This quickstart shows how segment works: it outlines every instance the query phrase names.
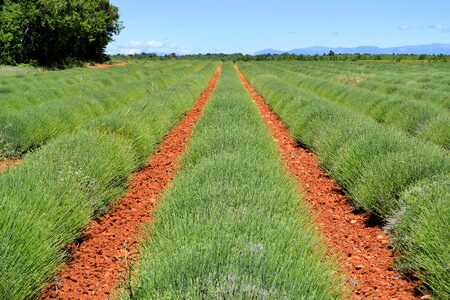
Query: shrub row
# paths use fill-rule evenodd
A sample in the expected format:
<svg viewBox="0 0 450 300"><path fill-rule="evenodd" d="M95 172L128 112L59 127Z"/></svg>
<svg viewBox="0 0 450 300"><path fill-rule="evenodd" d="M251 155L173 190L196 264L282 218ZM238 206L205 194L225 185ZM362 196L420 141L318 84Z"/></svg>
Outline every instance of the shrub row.
<svg viewBox="0 0 450 300"><path fill-rule="evenodd" d="M142 64L133 64L120 68L111 68L99 70L95 70L83 68L78 68L61 71L51 71L43 73L28 74L24 74L19 71L19 74L12 76L7 74L0 74L0 90L2 109L0 113L2 115L9 114L33 105L36 105L55 100L59 101L63 98L66 98L82 94L87 95L100 89L105 89L113 87L114 85L141 81L156 74L160 74L164 70L168 70L178 66L167 62L156 62L151 67L147 67Z"/></svg>
<svg viewBox="0 0 450 300"><path fill-rule="evenodd" d="M378 122L383 123L403 131L422 140L430 141L450 151L450 116L446 110L436 107L434 104L415 100L381 94L356 87L345 85L315 77L306 76L298 72L289 71L274 64L264 63L253 63L251 66L261 68L262 72L269 73L278 77L298 88L311 92L318 96L328 100L350 108L363 114L369 116Z"/></svg>
<svg viewBox="0 0 450 300"><path fill-rule="evenodd" d="M400 197L401 208L388 221L387 227L392 233L393 241L399 254L399 266L404 269L413 271L426 285L430 289L435 293L436 299L446 299L450 294L450 231L448 227L450 212L450 174L425 179L403 192Z"/></svg>
<svg viewBox="0 0 450 300"><path fill-rule="evenodd" d="M447 152L436 146L411 139L395 129L387 127L344 107L340 106L299 89L272 75L268 75L249 64L241 63L240 67L250 81L289 128L296 140L308 146L318 153L321 163L328 173L347 189L355 204L385 220L395 219L393 230L397 232L394 242L395 249L410 249L406 251L401 251L404 261L415 262L408 265L401 265L416 272L436 295L449 295L448 278L449 257L448 250L440 252L442 246L449 248L448 229L448 177L442 177L450 173L450 159ZM440 192L433 192L433 188L423 190L420 196L403 194L409 189L413 191L422 186L422 181L426 181L429 186L440 186ZM432 263L423 264L417 259L418 255ZM448 274L441 277L432 274Z"/></svg>
<svg viewBox="0 0 450 300"><path fill-rule="evenodd" d="M337 276L333 263L324 256L324 249L308 223L310 219L306 210L300 203L300 198L294 181L285 173L280 156L269 132L231 64L225 64L218 85L199 122L196 126L187 153L182 160L181 169L158 207L149 240L142 246L141 257L132 290L128 297L134 299L336 299L343 295L343 279Z"/></svg>
<svg viewBox="0 0 450 300"><path fill-rule="evenodd" d="M337 63L333 62L297 63L288 63L284 62L279 65L292 71L300 72L303 74L363 88L383 94L393 95L432 103L446 109L450 109L449 84L449 74L448 69L441 69L439 64L406 64L406 66L392 63Z"/></svg>
<svg viewBox="0 0 450 300"><path fill-rule="evenodd" d="M143 157L155 149L157 144L192 106L214 72L217 63L209 63L203 69L164 91L146 96L149 106L141 105L140 110L135 110L131 118L123 113L109 117L110 123L118 127L92 124L86 128L56 138L38 150L27 155L22 163L0 176L0 299L29 299L37 296L47 281L55 275L64 259L64 246L82 234L83 228L92 217L105 211L110 203L114 201L123 194L127 179L131 171L139 167ZM147 150L142 146L137 146L141 140L147 143ZM151 106L156 102L161 102L159 106Z"/></svg>
<svg viewBox="0 0 450 300"><path fill-rule="evenodd" d="M39 105L34 105L9 115L0 116L0 157L17 156L29 150L40 146L49 140L65 133L69 132L88 121L99 116L136 102L175 83L179 80L200 69L205 63L197 63L193 65L187 64L161 72L158 68L154 73L143 81L124 84L119 83L112 87L79 95L46 102Z"/></svg>

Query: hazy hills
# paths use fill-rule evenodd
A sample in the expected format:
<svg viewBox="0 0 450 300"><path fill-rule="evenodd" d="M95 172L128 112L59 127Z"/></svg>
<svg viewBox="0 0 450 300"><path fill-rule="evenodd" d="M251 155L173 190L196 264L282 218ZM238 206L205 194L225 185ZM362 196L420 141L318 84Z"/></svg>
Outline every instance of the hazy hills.
<svg viewBox="0 0 450 300"><path fill-rule="evenodd" d="M430 55L435 54L445 54L450 55L450 44L433 43L433 44L418 45L383 48L372 46L361 46L352 48L334 47L313 46L313 47L293 49L288 51L283 51L275 49L265 49L254 53L255 55L264 54L284 54L282 53L311 55L327 53L331 50L338 54L352 54L356 53L381 54L426 54Z"/></svg>

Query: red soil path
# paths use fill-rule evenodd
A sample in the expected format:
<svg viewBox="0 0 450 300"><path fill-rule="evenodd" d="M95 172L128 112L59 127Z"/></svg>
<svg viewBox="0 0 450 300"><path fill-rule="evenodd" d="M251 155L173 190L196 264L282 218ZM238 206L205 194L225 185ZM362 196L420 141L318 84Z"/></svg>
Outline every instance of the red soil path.
<svg viewBox="0 0 450 300"><path fill-rule="evenodd" d="M117 66L123 66L128 65L128 62L119 62L121 63L109 64L102 64L90 66L87 66L87 68L94 69L101 69Z"/></svg>
<svg viewBox="0 0 450 300"><path fill-rule="evenodd" d="M0 161L0 174L4 172L5 172L8 167L11 167L18 164L21 160L19 159L7 159L9 160Z"/></svg>
<svg viewBox="0 0 450 300"><path fill-rule="evenodd" d="M121 277L126 271L126 262L134 261L138 255L138 242L144 237L140 236L142 226L152 220L152 214L158 202L158 197L174 177L178 162L185 149L194 125L200 117L201 113L216 85L221 70L219 66L208 87L200 96L194 107L171 133L165 137L158 151L144 168L135 174L129 184L131 188L123 198L118 201L111 212L90 223L86 229L86 233L81 244L70 244L70 261L63 269L41 296L40 299L106 299L114 296L115 288L120 282Z"/></svg>
<svg viewBox="0 0 450 300"><path fill-rule="evenodd" d="M347 284L352 290L351 298L358 299L420 299L415 293L416 283L403 280L399 274L391 269L395 259L395 254L389 250L389 239L379 226L370 227L365 224L369 217L365 214L354 214L347 198L341 191L342 189L319 168L317 155L299 146L291 136L287 128L265 102L263 98L255 91L240 70L235 66L243 83L257 105L277 144L287 169L292 173L298 182L301 189L305 191L306 199L311 206L310 210L314 217L314 225L334 251L339 254L339 261L347 279Z"/></svg>

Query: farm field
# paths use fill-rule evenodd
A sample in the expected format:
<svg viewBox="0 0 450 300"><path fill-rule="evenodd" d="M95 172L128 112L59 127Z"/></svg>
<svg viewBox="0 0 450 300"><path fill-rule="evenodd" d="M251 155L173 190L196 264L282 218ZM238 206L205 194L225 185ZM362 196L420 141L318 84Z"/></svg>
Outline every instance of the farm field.
<svg viewBox="0 0 450 300"><path fill-rule="evenodd" d="M143 246L141 263L137 273L142 280L133 285L133 297L140 299L181 299L185 298L204 299L229 299L300 298L304 295L319 299L337 299L343 286L342 278L336 277L331 263L324 258L324 251L313 231L307 224L309 219L305 210L299 204L300 200L292 180L285 174L276 147L255 106L251 101L231 64L226 64L217 87L196 128L178 175L159 208L149 242Z"/></svg>
<svg viewBox="0 0 450 300"><path fill-rule="evenodd" d="M281 64L287 69L300 72L307 75L319 76L323 79L327 79L348 85L360 87L370 90L390 95L405 96L412 99L427 101L431 102L446 108L450 108L450 102L449 95L450 89L448 77L448 66L444 63L428 64L424 63L406 64L385 63L381 62L377 63L358 62L352 63L341 62L337 64L333 63L319 62L316 64L309 62L305 62L300 69L293 64Z"/></svg>
<svg viewBox="0 0 450 300"><path fill-rule="evenodd" d="M423 295L445 300L450 294L450 233L449 229L450 201L450 68L444 63L314 62L287 61L221 62L209 60L139 60L119 67L45 72L30 68L0 67L0 229L0 298L9 299L84 299L122 298L127 299L326 299L402 297L418 299ZM303 169L303 156L277 149L279 137L271 134L269 123L252 100L259 95L285 125L296 147L307 148L307 155L316 156L328 180L335 179L341 194L322 189L323 197L337 197L350 212L331 227L356 220L361 231L375 227L374 239L384 239L370 249L365 265L340 256L339 238L332 243L314 217L325 213L311 205L309 180L321 185L321 177L306 174L304 178L294 175L282 157L291 155ZM126 236L145 232L141 241L133 240L133 248L125 248L127 242L112 233L102 242L118 251L130 251L133 262L118 262L111 253L90 279L71 280L65 268L88 265L83 261L65 263L73 250L83 251L80 244L95 244L95 234L85 233L94 223L112 227L119 224L102 220L103 214L114 220L122 202L138 197L158 173L174 173L163 186L140 197L154 202L141 207L149 217L127 231ZM76 294L77 286L64 295L65 283L95 284L96 276L109 269L108 264L115 265L115 278L102 294ZM185 148L163 150L166 137L190 116L193 106L197 116L189 122L192 129L180 129ZM174 170L148 168L159 153L170 159ZM389 260L383 270L375 270L376 248L386 251ZM375 273L394 272L377 281ZM128 277L117 280L127 268L132 268ZM10 166L16 158L23 158L17 166ZM205 91L202 107L196 108ZM423 294L413 294L416 286ZM51 294L42 294L50 286ZM135 204L127 204L132 212ZM372 284L363 276L371 276ZM414 281L398 279L403 276Z"/></svg>
<svg viewBox="0 0 450 300"><path fill-rule="evenodd" d="M358 73L361 69L358 65L354 67L357 72L349 70L346 63L339 62L332 64L319 62L313 69L310 63L295 63L261 62L252 64L253 69L258 68L263 72L277 77L305 92L311 93L320 98L349 108L370 117L378 122L397 129L421 140L432 142L448 150L450 149L450 133L448 129L450 125L449 101L450 97L448 79L440 69L432 66L425 70L424 74L416 75L417 79L411 79L411 74L406 74L405 67L402 71L394 74L388 70L396 64L388 64L385 70L375 69L368 67L366 73ZM425 79L432 80L433 84L425 85L421 84ZM391 78L390 82L379 83L380 76L384 80ZM411 71L412 75L417 74L417 69L412 66ZM414 87L423 93L419 95L414 92ZM371 66L370 62L362 66ZM378 84L379 89L374 88Z"/></svg>
<svg viewBox="0 0 450 300"><path fill-rule="evenodd" d="M11 76L7 76L3 79L5 83L2 96L3 107L0 113L0 157L18 156L30 149L38 147L49 140L83 125L92 120L108 114L113 114L122 108L146 99L150 95L163 90L190 74L203 68L205 64L196 62L184 64L156 64L149 69L144 65L131 65L119 69L113 68L105 70L105 74L98 70L72 70L61 72L62 76L55 81L55 72L34 75L30 81L18 84L11 80ZM44 93L36 92L46 86ZM101 75L96 77L95 72Z"/></svg>
<svg viewBox="0 0 450 300"><path fill-rule="evenodd" d="M408 134L404 131L380 122L350 105L344 105L292 84L287 80L280 78L256 64L256 68L250 63L239 63L239 66L254 87L264 98L290 129L295 139L316 152L324 169L343 186L351 197L353 204L378 217L392 235L394 248L399 252L399 267L413 272L433 290L439 298L445 298L450 294L449 275L446 270L449 263L449 233L448 229L449 201L450 158L447 150L430 142L424 143ZM410 115L399 109L396 113L407 119ZM367 99L362 97L359 102L366 103ZM449 114L445 109L441 109L442 114ZM322 81L324 90L327 85ZM395 110L395 105L388 109ZM450 127L447 122L447 132ZM300 68L299 62L295 67Z"/></svg>
<svg viewBox="0 0 450 300"><path fill-rule="evenodd" d="M1 298L25 299L37 295L47 280L54 276L64 258L62 248L81 235L83 226L93 217L106 211L109 203L119 198L123 193L128 177L132 171L138 169L155 150L158 143L193 104L198 95L206 86L218 63L208 62L197 72L192 72L164 91L151 93L139 101L93 120L76 130L51 140L42 147L26 156L22 163L0 176L0 198L2 202L0 209L0 233L2 244L0 288Z"/></svg>

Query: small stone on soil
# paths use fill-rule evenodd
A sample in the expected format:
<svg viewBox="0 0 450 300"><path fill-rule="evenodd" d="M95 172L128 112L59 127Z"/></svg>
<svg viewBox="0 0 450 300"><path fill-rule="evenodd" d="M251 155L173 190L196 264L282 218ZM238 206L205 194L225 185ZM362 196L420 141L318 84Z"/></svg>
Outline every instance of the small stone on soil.
<svg viewBox="0 0 450 300"><path fill-rule="evenodd" d="M351 285L356 286L360 285L359 284L358 280L354 279L355 278L350 278L348 281Z"/></svg>

